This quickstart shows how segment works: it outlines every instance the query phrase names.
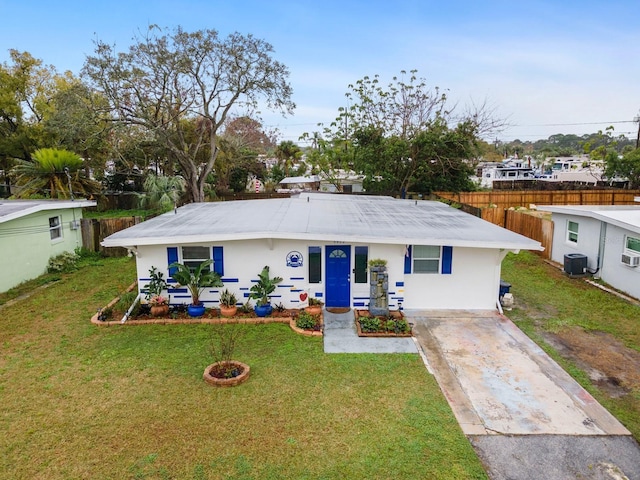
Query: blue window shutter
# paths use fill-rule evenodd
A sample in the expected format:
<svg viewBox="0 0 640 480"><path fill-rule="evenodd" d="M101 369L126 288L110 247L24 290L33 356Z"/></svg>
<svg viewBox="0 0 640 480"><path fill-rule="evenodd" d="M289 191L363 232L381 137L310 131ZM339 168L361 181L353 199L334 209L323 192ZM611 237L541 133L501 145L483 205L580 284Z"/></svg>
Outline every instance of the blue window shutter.
<svg viewBox="0 0 640 480"><path fill-rule="evenodd" d="M176 247L168 247L167 250L167 255L168 265L170 265L175 262L178 262L178 248ZM177 269L174 267L169 269L169 275L171 278Z"/></svg>
<svg viewBox="0 0 640 480"><path fill-rule="evenodd" d="M214 271L222 277L224 274L224 266L223 251L223 247L219 246L212 247L214 266Z"/></svg>
<svg viewBox="0 0 640 480"><path fill-rule="evenodd" d="M411 273L412 253L412 248L410 244L408 247L407 245L407 251L404 258L404 272L405 274L409 274Z"/></svg>
<svg viewBox="0 0 640 480"><path fill-rule="evenodd" d="M442 261L441 274L452 274L452 254L453 248L450 246L442 246Z"/></svg>

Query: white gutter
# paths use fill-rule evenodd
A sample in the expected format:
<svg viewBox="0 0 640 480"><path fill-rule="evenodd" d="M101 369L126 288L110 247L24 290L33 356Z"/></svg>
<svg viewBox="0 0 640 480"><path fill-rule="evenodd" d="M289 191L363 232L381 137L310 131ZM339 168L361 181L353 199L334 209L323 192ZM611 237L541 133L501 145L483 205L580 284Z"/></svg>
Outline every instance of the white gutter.
<svg viewBox="0 0 640 480"><path fill-rule="evenodd" d="M136 305L140 300L142 296L142 293L139 293L137 297L134 300L132 304L124 315L122 319L121 320L121 324L124 324L127 320L131 314L133 310Z"/></svg>

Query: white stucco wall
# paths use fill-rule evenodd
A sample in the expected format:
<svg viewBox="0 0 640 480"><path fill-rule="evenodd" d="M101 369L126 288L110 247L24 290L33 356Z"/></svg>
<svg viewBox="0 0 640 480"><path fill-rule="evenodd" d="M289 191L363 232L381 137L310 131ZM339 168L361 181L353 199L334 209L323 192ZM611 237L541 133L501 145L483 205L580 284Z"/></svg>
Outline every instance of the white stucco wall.
<svg viewBox="0 0 640 480"><path fill-rule="evenodd" d="M369 245L369 259L379 258L386 259L389 278L389 305L391 309L403 308L410 309L495 309L499 288L501 253L497 249L453 248L452 274L426 274L404 275L405 246L401 245ZM268 265L272 276L279 276L284 279L272 296L272 305L282 304L289 309L303 306L308 302L300 297L301 293L323 298L325 293L325 246L337 243L307 242L288 240L248 240L201 245L206 247L222 246L224 250L224 287L207 289L201 297L208 307L217 307L220 290L226 288L235 293L241 303L246 302L249 289L264 265ZM148 271L154 265L168 277L166 246L139 247L137 258L137 273L141 290L148 281ZM308 284L308 246L318 246L322 248L322 283ZM352 274L351 295L351 306L364 307L368 306L369 283L354 284ZM295 268L286 266L286 258L290 251L299 251L303 257L303 266ZM175 304L189 303L191 297L186 293L171 294L171 302ZM359 244L349 244L351 248L351 271L355 266L355 246L363 246Z"/></svg>
<svg viewBox="0 0 640 480"><path fill-rule="evenodd" d="M70 223L74 218L79 221L82 217L82 208L41 211L0 224L0 288L0 292L4 292L24 281L35 278L46 272L49 259L65 252L73 252L75 248L82 246L81 229L71 230ZM51 240L49 226L49 217L61 216L62 238Z"/></svg>
<svg viewBox="0 0 640 480"><path fill-rule="evenodd" d="M606 230L605 251L600 274L601 278L610 285L640 300L640 267L629 267L621 262L621 256L625 249L625 239L626 235L631 235L638 238L640 235L632 233L625 229L608 224Z"/></svg>
<svg viewBox="0 0 640 480"><path fill-rule="evenodd" d="M597 269L597 261L600 238L601 221L587 217L553 213L552 220L554 223L554 234L552 248L552 260L563 265L565 254L574 254L579 253L587 256L587 267L591 270ZM573 221L578 223L578 242L569 242L567 239L567 229L568 221Z"/></svg>
<svg viewBox="0 0 640 480"><path fill-rule="evenodd" d="M564 264L564 255L574 253L580 253L587 256L587 265L590 271L596 271L601 234L603 223L599 220L581 216L553 213L552 218L554 225L554 232L552 256L553 261ZM621 256L625 249L625 235L631 235L637 238L639 235L611 224L606 224L603 250L600 269L596 275L606 283L640 300L640 267L629 267L621 262ZM566 229L568 220L577 222L579 226L578 243L566 241Z"/></svg>
<svg viewBox="0 0 640 480"><path fill-rule="evenodd" d="M404 308L409 309L495 309L499 293L500 276L502 255L500 251L495 249L461 248L454 248L452 259L452 274L417 274L405 275L405 297Z"/></svg>

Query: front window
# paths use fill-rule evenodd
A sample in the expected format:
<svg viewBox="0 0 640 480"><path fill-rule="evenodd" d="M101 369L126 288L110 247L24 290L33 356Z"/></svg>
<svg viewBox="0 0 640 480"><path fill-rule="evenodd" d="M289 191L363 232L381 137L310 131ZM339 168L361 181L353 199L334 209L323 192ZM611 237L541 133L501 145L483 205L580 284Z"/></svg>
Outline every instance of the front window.
<svg viewBox="0 0 640 480"><path fill-rule="evenodd" d="M423 245L413 245L413 273L438 273L440 269L440 264L441 250L439 246Z"/></svg>
<svg viewBox="0 0 640 480"><path fill-rule="evenodd" d="M60 217L56 216L57 217L49 217L49 226L50 236L51 240L62 238L62 229Z"/></svg>
<svg viewBox="0 0 640 480"><path fill-rule="evenodd" d="M183 264L193 271L203 262L210 259L210 251L209 247L197 246L183 246L182 249L182 256Z"/></svg>
<svg viewBox="0 0 640 480"><path fill-rule="evenodd" d="M567 229L567 239L569 242L576 243L578 242L578 229L579 225L577 222L569 221L568 220Z"/></svg>

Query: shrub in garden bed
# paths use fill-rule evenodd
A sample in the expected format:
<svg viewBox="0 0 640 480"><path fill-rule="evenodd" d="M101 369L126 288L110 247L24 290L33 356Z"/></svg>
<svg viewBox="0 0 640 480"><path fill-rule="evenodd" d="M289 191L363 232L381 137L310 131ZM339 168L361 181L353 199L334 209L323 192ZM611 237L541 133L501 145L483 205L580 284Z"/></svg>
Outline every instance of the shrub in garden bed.
<svg viewBox="0 0 640 480"><path fill-rule="evenodd" d="M296 327L301 329L306 330L320 331L322 326L320 316L316 315L309 314L308 312L302 311L299 315L296 320Z"/></svg>
<svg viewBox="0 0 640 480"><path fill-rule="evenodd" d="M357 311L356 321L359 335L364 336L370 335L385 336L411 336L411 326L400 312L396 312L387 316L371 316L368 311Z"/></svg>

